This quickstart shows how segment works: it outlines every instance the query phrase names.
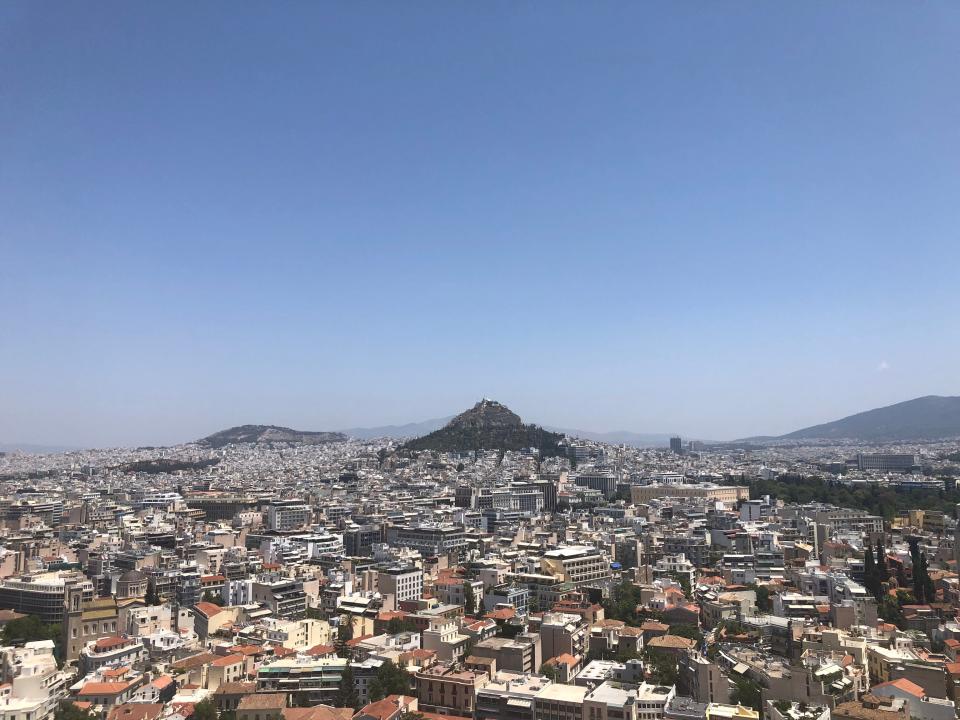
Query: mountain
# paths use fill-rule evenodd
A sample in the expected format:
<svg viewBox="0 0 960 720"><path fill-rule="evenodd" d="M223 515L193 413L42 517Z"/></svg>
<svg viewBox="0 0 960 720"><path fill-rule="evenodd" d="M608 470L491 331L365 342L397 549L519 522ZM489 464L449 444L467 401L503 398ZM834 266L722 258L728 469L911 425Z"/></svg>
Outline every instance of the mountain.
<svg viewBox="0 0 960 720"><path fill-rule="evenodd" d="M218 448L231 444L266 444L279 443L313 445L343 441L348 438L343 434L338 432L319 432L299 431L284 427L268 425L242 425L218 432L197 441L199 444L214 448Z"/></svg>
<svg viewBox="0 0 960 720"><path fill-rule="evenodd" d="M848 439L877 442L888 442L918 440L935 440L960 436L960 396L935 396L931 395L855 414L835 421L798 430L777 439Z"/></svg>
<svg viewBox="0 0 960 720"><path fill-rule="evenodd" d="M543 456L560 455L558 444L563 438L562 434L547 431L535 425L524 424L520 417L499 402L484 399L468 410L455 417L443 427L424 436L406 442L400 449L413 450L430 450L444 452L463 452L477 450L519 450L532 447L540 449Z"/></svg>
<svg viewBox="0 0 960 720"><path fill-rule="evenodd" d="M442 418L431 419L421 422L417 422L400 425L392 425L364 428L353 428L341 430L344 435L360 440L367 440L381 438L390 438L399 439L420 437L441 428L453 419L453 415Z"/></svg>

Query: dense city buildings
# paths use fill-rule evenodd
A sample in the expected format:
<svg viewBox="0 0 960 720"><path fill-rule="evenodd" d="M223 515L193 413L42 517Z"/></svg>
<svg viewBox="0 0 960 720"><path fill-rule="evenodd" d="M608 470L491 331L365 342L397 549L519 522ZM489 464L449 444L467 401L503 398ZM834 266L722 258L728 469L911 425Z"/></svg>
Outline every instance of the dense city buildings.
<svg viewBox="0 0 960 720"><path fill-rule="evenodd" d="M110 450L0 457L3 523L0 535L0 629L3 633L0 720L48 720L64 699L104 720L185 718L207 698L222 713L257 720L397 719L414 708L429 720L449 717L557 720L826 720L830 717L950 720L960 680L960 586L951 465L955 444L892 447L804 444L642 448L563 438L557 454L541 456L536 448L462 451L409 450L395 440L197 444L161 449ZM864 502L872 496L890 498L890 504Z"/></svg>

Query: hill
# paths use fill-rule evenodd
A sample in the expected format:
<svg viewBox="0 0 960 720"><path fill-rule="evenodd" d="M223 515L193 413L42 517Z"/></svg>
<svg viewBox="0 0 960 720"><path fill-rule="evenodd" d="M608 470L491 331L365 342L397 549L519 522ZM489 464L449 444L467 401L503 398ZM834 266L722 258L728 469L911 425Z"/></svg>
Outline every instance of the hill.
<svg viewBox="0 0 960 720"><path fill-rule="evenodd" d="M344 441L348 438L344 434L337 432L321 432L299 431L284 427L268 425L241 425L217 432L196 442L215 449L231 444L262 444L267 445L276 443L310 445L314 445L335 442Z"/></svg>
<svg viewBox="0 0 960 720"><path fill-rule="evenodd" d="M848 439L877 442L890 442L914 440L928 441L960 436L960 396L926 396L860 413L834 421L798 430L778 438L789 440L812 439Z"/></svg>
<svg viewBox="0 0 960 720"><path fill-rule="evenodd" d="M429 450L443 452L465 452L477 450L508 450L513 451L529 448L539 448L543 457L561 454L558 445L563 438L562 434L549 432L536 425L524 424L520 417L499 402L484 399L468 410L455 417L443 427L424 436L406 442L400 449L413 450Z"/></svg>

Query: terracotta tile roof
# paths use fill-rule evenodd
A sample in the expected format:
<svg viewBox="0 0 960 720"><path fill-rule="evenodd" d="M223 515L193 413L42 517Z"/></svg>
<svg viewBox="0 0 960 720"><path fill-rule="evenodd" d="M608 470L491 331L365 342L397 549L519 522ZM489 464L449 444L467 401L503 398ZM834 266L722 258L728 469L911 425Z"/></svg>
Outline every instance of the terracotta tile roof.
<svg viewBox="0 0 960 720"><path fill-rule="evenodd" d="M213 694L218 695L244 695L256 692L256 682L251 681L249 682L232 682L222 683Z"/></svg>
<svg viewBox="0 0 960 720"><path fill-rule="evenodd" d="M355 647L364 641L374 637L371 633L367 635L362 635L347 641L346 644L349 647Z"/></svg>
<svg viewBox="0 0 960 720"><path fill-rule="evenodd" d="M327 644L319 644L305 651L305 654L314 657L321 657L335 653L335 646Z"/></svg>
<svg viewBox="0 0 960 720"><path fill-rule="evenodd" d="M100 682L92 681L85 684L78 693L78 696L101 695L112 695L121 693L129 687L131 683L123 682Z"/></svg>
<svg viewBox="0 0 960 720"><path fill-rule="evenodd" d="M211 667L223 667L244 662L245 656L239 653L235 653L228 655L219 657L211 663Z"/></svg>
<svg viewBox="0 0 960 720"><path fill-rule="evenodd" d="M324 705L317 705L317 706L306 708L285 708L282 712L282 717L286 720L351 720L354 711L350 708L336 708Z"/></svg>
<svg viewBox="0 0 960 720"><path fill-rule="evenodd" d="M174 662L171 666L176 669L189 670L211 663L218 657L211 652L203 652L179 660Z"/></svg>
<svg viewBox="0 0 960 720"><path fill-rule="evenodd" d="M151 684L155 687L161 690L171 685L174 681L171 675L162 675L152 680Z"/></svg>
<svg viewBox="0 0 960 720"><path fill-rule="evenodd" d="M94 648L95 652L101 652L120 647L131 642L129 639L118 636L110 636L96 640Z"/></svg>
<svg viewBox="0 0 960 720"><path fill-rule="evenodd" d="M242 697L238 705L238 711L247 710L263 710L282 709L287 706L287 697L286 693L255 693Z"/></svg>
<svg viewBox="0 0 960 720"><path fill-rule="evenodd" d="M563 653L547 661L547 663L556 665L563 664L570 668L576 667L578 661L574 656L568 653Z"/></svg>
<svg viewBox="0 0 960 720"><path fill-rule="evenodd" d="M358 714L359 717L369 717L378 720L388 720L393 717L398 715L401 711L412 703L416 702L416 698L410 698L403 696L390 696L379 701L371 703L361 708Z"/></svg>
<svg viewBox="0 0 960 720"><path fill-rule="evenodd" d="M160 703L125 703L112 707L107 716L107 720L154 720L160 717L164 709L164 704Z"/></svg>
<svg viewBox="0 0 960 720"><path fill-rule="evenodd" d="M194 604L194 609L202 613L205 617L210 618L222 612L222 608L212 603L202 601Z"/></svg>
<svg viewBox="0 0 960 720"><path fill-rule="evenodd" d="M905 678L899 678L899 679L885 682L874 685L870 689L871 694L884 695L883 690L891 687L895 687L917 698L922 698L926 695L924 689L920 686Z"/></svg>
<svg viewBox="0 0 960 720"><path fill-rule="evenodd" d="M656 648L690 649L696 646L696 642L691 639L679 636L669 634L652 638L645 644L649 647Z"/></svg>

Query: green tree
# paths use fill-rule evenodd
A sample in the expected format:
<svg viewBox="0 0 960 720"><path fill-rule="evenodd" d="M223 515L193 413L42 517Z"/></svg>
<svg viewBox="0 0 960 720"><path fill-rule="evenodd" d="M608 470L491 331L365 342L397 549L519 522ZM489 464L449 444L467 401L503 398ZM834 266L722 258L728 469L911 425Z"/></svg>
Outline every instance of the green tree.
<svg viewBox="0 0 960 720"><path fill-rule="evenodd" d="M391 695L405 695L411 692L411 676L407 671L399 667L390 660L386 660L377 670L370 685L369 691L370 701L375 702Z"/></svg>
<svg viewBox="0 0 960 720"><path fill-rule="evenodd" d="M216 605L221 607L225 604L220 594L216 594L208 589L203 593L202 601Z"/></svg>
<svg viewBox="0 0 960 720"><path fill-rule="evenodd" d="M352 654L350 647L348 646L348 642L353 639L353 628L352 617L349 615L344 615L340 617L337 629L337 638L335 643L336 653L340 658L350 658Z"/></svg>
<svg viewBox="0 0 960 720"><path fill-rule="evenodd" d="M162 604L162 600L157 592L155 584L151 582L148 585L147 593L144 601L147 606L156 606Z"/></svg>
<svg viewBox="0 0 960 720"><path fill-rule="evenodd" d="M464 611L467 616L473 616L476 612L476 599L472 584L469 582L464 582L463 588L464 594Z"/></svg>
<svg viewBox="0 0 960 720"><path fill-rule="evenodd" d="M921 553L921 565L923 569L922 579L923 585L923 594L926 602L931 603L936 601L936 594L935 585L929 574L928 562L926 553Z"/></svg>
<svg viewBox="0 0 960 720"><path fill-rule="evenodd" d="M746 677L741 677L734 679L734 689L731 695L731 702L760 711L762 707L761 700L761 688L756 682Z"/></svg>
<svg viewBox="0 0 960 720"><path fill-rule="evenodd" d="M210 698L205 698L194 705L193 716L193 720L217 720L218 718L216 706Z"/></svg>
<svg viewBox="0 0 960 720"><path fill-rule="evenodd" d="M358 709L360 703L358 694L356 689L354 675L352 669L348 662L347 667L342 675L340 684L334 700L335 707Z"/></svg>
<svg viewBox="0 0 960 720"><path fill-rule="evenodd" d="M679 672L676 660L672 654L647 649L644 653L646 668L655 684L660 685L669 686L676 685L679 679Z"/></svg>
<svg viewBox="0 0 960 720"><path fill-rule="evenodd" d="M886 593L882 597L878 605L878 615L886 622L891 623L902 629L904 625L904 619L900 604L897 599Z"/></svg>
<svg viewBox="0 0 960 720"><path fill-rule="evenodd" d="M879 572L874 557L874 553L872 547L868 544L865 549L864 560L864 571L863 576L865 588L876 598L879 598L880 592L880 585Z"/></svg>
<svg viewBox="0 0 960 720"><path fill-rule="evenodd" d="M692 590L690 580L688 575L680 573L673 573L672 576L680 585L682 591L687 599L691 598Z"/></svg>
<svg viewBox="0 0 960 720"><path fill-rule="evenodd" d="M52 640L55 646L54 653L58 663L62 663L63 657L63 639L61 625L44 623L39 617L32 615L10 621L4 625L0 637L4 645L21 645L27 642L47 640Z"/></svg>
<svg viewBox="0 0 960 720"><path fill-rule="evenodd" d="M387 634L393 635L405 632L415 632L417 628L413 622L405 618L397 617L389 620L386 626L386 630Z"/></svg>
<svg viewBox="0 0 960 720"><path fill-rule="evenodd" d="M669 632L670 634L694 640L699 644L702 640L703 636L698 627L694 625L686 623L671 625Z"/></svg>
<svg viewBox="0 0 960 720"><path fill-rule="evenodd" d="M60 702L54 714L54 720L90 720L90 714L76 706L73 702L64 700Z"/></svg>
<svg viewBox="0 0 960 720"><path fill-rule="evenodd" d="M539 669L539 674L548 678L553 682L560 682L560 675L558 667L554 664L548 663L542 663Z"/></svg>
<svg viewBox="0 0 960 720"><path fill-rule="evenodd" d="M888 582L890 578L889 568L887 564L886 553L882 539L878 539L876 544L875 559L876 567L880 585Z"/></svg>

